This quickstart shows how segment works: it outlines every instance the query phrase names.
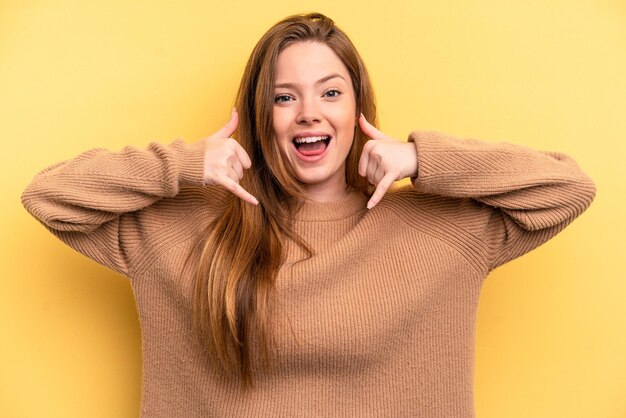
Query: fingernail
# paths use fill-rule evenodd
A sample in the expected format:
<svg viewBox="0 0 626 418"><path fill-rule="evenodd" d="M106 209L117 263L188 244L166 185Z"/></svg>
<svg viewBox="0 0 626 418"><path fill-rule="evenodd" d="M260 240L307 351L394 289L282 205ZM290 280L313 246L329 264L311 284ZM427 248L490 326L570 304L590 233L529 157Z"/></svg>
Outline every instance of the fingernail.
<svg viewBox="0 0 626 418"><path fill-rule="evenodd" d="M231 116L233 116L236 111L236 109L234 106L232 109Z"/></svg>
<svg viewBox="0 0 626 418"><path fill-rule="evenodd" d="M257 199L255 198L253 198L252 201L253 204L258 205L259 203Z"/></svg>
<svg viewBox="0 0 626 418"><path fill-rule="evenodd" d="M362 114L364 113L361 113L361 117L363 117L363 119L366 119L364 115Z"/></svg>
<svg viewBox="0 0 626 418"><path fill-rule="evenodd" d="M371 209L373 206L374 205L370 202L368 202L367 207L367 209Z"/></svg>

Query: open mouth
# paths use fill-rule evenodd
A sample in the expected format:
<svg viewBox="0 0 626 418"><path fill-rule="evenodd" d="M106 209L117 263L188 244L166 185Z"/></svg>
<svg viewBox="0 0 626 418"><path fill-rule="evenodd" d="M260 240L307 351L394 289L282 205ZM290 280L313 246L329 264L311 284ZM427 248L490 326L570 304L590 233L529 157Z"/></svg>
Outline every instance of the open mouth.
<svg viewBox="0 0 626 418"><path fill-rule="evenodd" d="M299 153L305 156L315 156L324 153L330 142L331 138L330 136L327 136L322 139L317 139L310 142L297 142L295 138L294 138L293 142L296 149Z"/></svg>

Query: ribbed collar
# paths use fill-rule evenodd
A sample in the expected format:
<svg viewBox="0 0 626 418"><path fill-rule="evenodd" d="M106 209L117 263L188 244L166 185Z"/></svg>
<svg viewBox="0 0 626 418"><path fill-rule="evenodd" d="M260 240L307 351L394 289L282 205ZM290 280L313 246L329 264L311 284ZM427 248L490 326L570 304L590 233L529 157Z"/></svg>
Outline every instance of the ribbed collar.
<svg viewBox="0 0 626 418"><path fill-rule="evenodd" d="M311 200L306 200L302 207L295 215L294 219L302 221L327 221L344 219L362 211L366 211L368 198L361 192L357 190L351 190L346 196L337 201L329 202L318 202Z"/></svg>

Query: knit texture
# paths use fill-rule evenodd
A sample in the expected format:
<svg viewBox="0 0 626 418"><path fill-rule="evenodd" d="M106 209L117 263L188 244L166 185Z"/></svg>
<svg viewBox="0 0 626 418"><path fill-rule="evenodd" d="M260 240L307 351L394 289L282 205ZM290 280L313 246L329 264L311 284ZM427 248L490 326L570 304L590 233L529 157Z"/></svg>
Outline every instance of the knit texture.
<svg viewBox="0 0 626 418"><path fill-rule="evenodd" d="M306 253L291 240L286 243L287 258L278 275L273 329L280 355L272 373L257 375L255 391L243 394L236 381L212 369L192 336L191 273L181 274L182 264L205 225L220 214L229 192L220 187L203 185L204 140L189 145L179 138L168 144L152 142L145 149L129 146L115 152L98 147L40 171L21 195L23 206L53 234L77 251L129 278L136 301L142 332L143 373L141 417L288 417L299 416L322 417L473 417L475 322L482 283L491 270L528 252L550 239L585 211L596 195L595 184L568 155L506 143L457 138L434 131L413 131L407 139L416 145L419 171L410 184L389 190L376 207L366 209L368 198L356 190L337 202L307 202L294 218L295 231L315 249L315 256L305 261Z"/></svg>

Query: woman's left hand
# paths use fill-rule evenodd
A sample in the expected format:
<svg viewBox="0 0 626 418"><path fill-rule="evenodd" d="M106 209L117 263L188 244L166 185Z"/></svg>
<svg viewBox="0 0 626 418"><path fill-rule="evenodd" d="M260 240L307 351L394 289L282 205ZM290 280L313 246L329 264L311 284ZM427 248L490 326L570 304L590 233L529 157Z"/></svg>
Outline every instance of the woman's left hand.
<svg viewBox="0 0 626 418"><path fill-rule="evenodd" d="M359 162L358 171L361 176L367 176L369 182L377 187L367 205L369 210L380 201L393 182L408 177L416 176L418 168L417 151L414 143L401 141L390 137L381 132L369 123L361 113L359 120L361 130L372 139L365 143Z"/></svg>

